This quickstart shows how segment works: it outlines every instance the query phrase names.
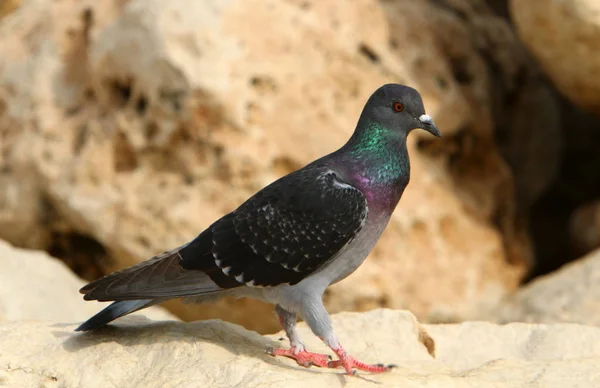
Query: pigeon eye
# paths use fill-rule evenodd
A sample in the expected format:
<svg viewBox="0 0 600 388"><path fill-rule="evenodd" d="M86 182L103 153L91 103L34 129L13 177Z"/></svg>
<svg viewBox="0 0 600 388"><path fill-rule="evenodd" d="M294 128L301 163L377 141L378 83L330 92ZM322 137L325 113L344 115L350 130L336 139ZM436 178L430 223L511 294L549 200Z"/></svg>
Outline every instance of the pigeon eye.
<svg viewBox="0 0 600 388"><path fill-rule="evenodd" d="M402 112L404 109L404 104L403 104L400 102L395 102L393 105L393 107L394 111L398 112Z"/></svg>

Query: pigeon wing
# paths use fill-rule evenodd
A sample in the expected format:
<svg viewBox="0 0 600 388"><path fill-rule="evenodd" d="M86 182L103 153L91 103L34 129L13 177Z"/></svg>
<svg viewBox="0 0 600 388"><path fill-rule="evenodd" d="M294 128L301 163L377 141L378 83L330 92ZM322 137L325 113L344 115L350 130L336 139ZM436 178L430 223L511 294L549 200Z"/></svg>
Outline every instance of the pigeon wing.
<svg viewBox="0 0 600 388"><path fill-rule="evenodd" d="M212 279L224 289L243 285L254 286L274 286L285 283L293 285L305 278L331 260L343 247L354 239L365 223L368 211L367 201L361 191L344 181L339 174L328 168L310 167L295 172L276 181L250 198L237 209L216 222L199 236L180 252L180 265L186 269L197 269L209 273ZM209 244L212 255L198 254L207 250ZM197 246L204 246L200 251Z"/></svg>

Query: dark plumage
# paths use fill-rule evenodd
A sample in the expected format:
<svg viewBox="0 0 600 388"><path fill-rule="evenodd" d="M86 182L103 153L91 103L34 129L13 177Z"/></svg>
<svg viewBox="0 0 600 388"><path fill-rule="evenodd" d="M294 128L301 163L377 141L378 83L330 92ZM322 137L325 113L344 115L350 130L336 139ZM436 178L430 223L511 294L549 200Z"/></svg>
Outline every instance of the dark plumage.
<svg viewBox="0 0 600 388"><path fill-rule="evenodd" d="M236 210L217 221L180 252L181 257L180 264L185 269L207 270L220 268L227 278L210 277L224 288L236 287L245 283L254 286L274 286L285 283L292 285L296 284L324 264L359 232L367 216L367 205L364 196L351 186L341 187L343 183L334 172L327 172L324 168L315 166L303 169L275 182L249 199ZM320 188L314 191L315 182Z"/></svg>
<svg viewBox="0 0 600 388"><path fill-rule="evenodd" d="M390 84L378 89L367 102L351 139L342 148L274 182L254 195L232 212L218 220L189 243L151 258L147 261L92 282L81 289L85 300L116 301L79 327L79 331L93 330L119 317L171 298L192 297L202 300L225 294L254 297L274 303L292 346L292 350L275 349L271 354L288 356L302 363L308 362L322 366L343 366L349 374L355 368L376 372L385 371L387 367L362 364L348 356L333 333L328 315L320 298L327 287L352 273L362 262L377 241L409 180L410 168L405 136L414 128L422 128L439 137L439 133L430 117L425 114L421 98L417 91L406 86ZM323 356L306 352L295 331L296 314L301 314L314 332L330 346L341 359L324 365Z"/></svg>

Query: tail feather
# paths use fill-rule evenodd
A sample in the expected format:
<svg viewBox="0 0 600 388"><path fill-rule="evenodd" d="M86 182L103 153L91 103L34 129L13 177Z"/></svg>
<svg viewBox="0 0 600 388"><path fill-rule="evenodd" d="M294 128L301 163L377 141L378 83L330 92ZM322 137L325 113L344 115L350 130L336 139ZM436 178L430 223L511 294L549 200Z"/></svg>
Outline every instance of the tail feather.
<svg viewBox="0 0 600 388"><path fill-rule="evenodd" d="M79 326L75 331L87 331L97 329L120 317L124 316L139 310L161 302L160 300L146 299L141 299L143 300L118 301L111 304L89 319Z"/></svg>
<svg viewBox="0 0 600 388"><path fill-rule="evenodd" d="M212 236L209 230L189 243L177 248L162 253L134 266L115 272L88 284L80 289L80 293L84 294L84 300L115 301L76 329L78 331L85 331L98 328L120 317L169 299L192 297L200 299L218 297L224 289L241 286L239 282L227 278L216 264L211 252Z"/></svg>
<svg viewBox="0 0 600 388"><path fill-rule="evenodd" d="M194 270L187 270L181 267L179 263L180 257L179 252L180 248L165 252L139 264L111 274L90 283L80 290L86 300L113 301L164 298L173 298L218 292L222 289L212 280L206 272Z"/></svg>

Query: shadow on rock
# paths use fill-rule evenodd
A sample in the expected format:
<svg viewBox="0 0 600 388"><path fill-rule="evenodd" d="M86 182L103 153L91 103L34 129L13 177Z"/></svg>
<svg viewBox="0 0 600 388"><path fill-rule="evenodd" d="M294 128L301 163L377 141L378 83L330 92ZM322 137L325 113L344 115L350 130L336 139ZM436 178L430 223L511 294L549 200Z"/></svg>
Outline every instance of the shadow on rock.
<svg viewBox="0 0 600 388"><path fill-rule="evenodd" d="M125 347L133 346L160 345L171 346L172 343L194 343L198 342L209 343L219 346L236 355L243 355L270 360L274 359L264 353L266 349L272 347L282 347L279 343L236 325L218 320L209 320L189 323L169 321L151 321L144 317L133 316L122 318L116 323L97 330L83 333L60 331L54 331L53 334L58 337L67 337L63 344L64 349L69 352L75 352L87 347L98 346L104 343L117 343ZM71 324L60 324L60 328L70 328Z"/></svg>

